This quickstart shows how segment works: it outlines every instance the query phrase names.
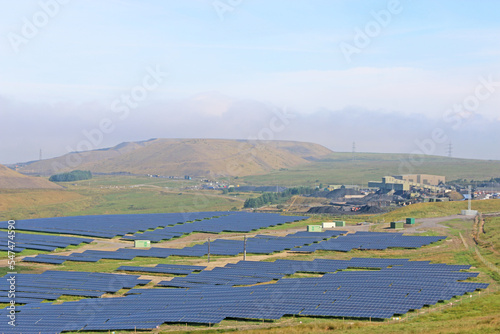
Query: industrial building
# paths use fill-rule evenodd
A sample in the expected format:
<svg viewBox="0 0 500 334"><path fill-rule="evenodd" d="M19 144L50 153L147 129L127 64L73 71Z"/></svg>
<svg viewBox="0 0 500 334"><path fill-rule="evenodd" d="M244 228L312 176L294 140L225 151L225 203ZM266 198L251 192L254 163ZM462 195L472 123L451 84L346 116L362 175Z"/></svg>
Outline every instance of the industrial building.
<svg viewBox="0 0 500 334"><path fill-rule="evenodd" d="M409 175L386 176L382 177L382 182L375 181L371 181L368 183L368 187L374 187L387 192L392 190L397 191L410 191L411 187L415 187L424 189L428 189L432 191L437 192L440 190L438 186L445 183L445 176L430 175L424 174L407 174Z"/></svg>
<svg viewBox="0 0 500 334"><path fill-rule="evenodd" d="M446 182L445 177L446 176L442 176L423 174L408 174L404 175L401 175L393 176L394 178L412 183L416 183L426 185L430 185L437 186Z"/></svg>

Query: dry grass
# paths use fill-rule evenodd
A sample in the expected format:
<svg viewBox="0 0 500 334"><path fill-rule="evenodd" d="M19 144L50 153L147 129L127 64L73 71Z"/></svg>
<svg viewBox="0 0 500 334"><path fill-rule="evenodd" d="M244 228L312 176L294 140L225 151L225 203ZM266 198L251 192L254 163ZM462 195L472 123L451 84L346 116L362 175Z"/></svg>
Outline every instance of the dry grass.
<svg viewBox="0 0 500 334"><path fill-rule="evenodd" d="M420 218L429 218L461 214L461 210L467 209L468 205L466 201L458 201L456 202L419 203L400 208L394 211L385 214L373 216L371 220L384 220L387 222L399 220L409 217ZM476 200L472 201L472 207L473 209L483 213L500 212L500 200L493 199L489 200Z"/></svg>
<svg viewBox="0 0 500 334"><path fill-rule="evenodd" d="M60 186L47 180L46 178L29 176L23 175L0 164L0 189L61 189Z"/></svg>

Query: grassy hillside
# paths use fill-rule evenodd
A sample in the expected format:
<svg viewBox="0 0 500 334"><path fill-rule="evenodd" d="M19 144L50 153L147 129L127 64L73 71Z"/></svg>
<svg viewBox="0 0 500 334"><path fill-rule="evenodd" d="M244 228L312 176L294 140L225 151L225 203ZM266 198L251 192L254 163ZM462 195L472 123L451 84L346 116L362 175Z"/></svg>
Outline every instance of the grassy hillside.
<svg viewBox="0 0 500 334"><path fill-rule="evenodd" d="M66 185L67 190L8 190L0 191L0 220L63 216L106 214L179 212L206 211L225 211L242 207L244 200L250 195L224 195L220 192L206 191L186 190L185 187L194 183L187 181L175 181L164 179L141 177L98 177L89 180L73 182Z"/></svg>
<svg viewBox="0 0 500 334"><path fill-rule="evenodd" d="M83 166L119 156L125 154L127 154L150 144L152 141L144 141L142 142L125 142L111 148L75 153L69 153L60 157L55 158L29 162L20 164L18 169L21 173L30 174L51 175L60 172L67 172L76 168L69 168L77 164L79 169Z"/></svg>
<svg viewBox="0 0 500 334"><path fill-rule="evenodd" d="M71 153L61 157L30 163L20 169L22 172L46 175L55 173L55 166L59 166L60 171L67 171L73 168L67 168L67 161L79 161L78 169L89 170L95 173L128 172L135 174L154 174L180 176L186 175L201 176L237 176L259 174L265 173L275 169L288 168L299 165L308 164L310 160L323 158L332 152L321 145L309 143L282 141L255 141L208 139L155 139L146 142L121 144L113 148L76 153Z"/></svg>
<svg viewBox="0 0 500 334"><path fill-rule="evenodd" d="M54 183L50 182L46 179L39 177L34 177L23 175L4 166L0 164L0 189L61 189L61 187Z"/></svg>
<svg viewBox="0 0 500 334"><path fill-rule="evenodd" d="M64 202L82 200L83 196L75 192L70 192L62 190L2 190L0 193L0 211L5 211L23 207L25 208L41 206L64 203Z"/></svg>
<svg viewBox="0 0 500 334"><path fill-rule="evenodd" d="M440 217L460 214L462 210L466 210L469 204L465 201L458 201L456 202L419 203L400 208L394 211L377 216L376 219L383 219L387 222L401 220L407 217L424 218ZM472 201L472 207L473 209L483 213L493 213L500 212L500 200L493 199L491 200L478 200Z"/></svg>
<svg viewBox="0 0 500 334"><path fill-rule="evenodd" d="M22 219L71 215L72 212L86 209L96 204L100 199L99 197L87 196L81 194L77 192L72 192L61 190L41 190L35 191L20 190L16 191L2 191L0 194L0 220L15 219L17 220Z"/></svg>
<svg viewBox="0 0 500 334"><path fill-rule="evenodd" d="M482 255L494 266L498 269L497 273L500 278L500 216L495 217L486 217L484 220L484 225L479 227L478 242L482 250Z"/></svg>
<svg viewBox="0 0 500 334"><path fill-rule="evenodd" d="M443 175L449 180L460 178L482 180L500 176L500 161L493 161L451 158L436 156L425 156L419 165L408 168L408 154L400 154L356 153L353 160L353 153L332 153L327 158L308 164L289 168L285 170L276 170L264 175L256 175L243 177L241 182L256 185L274 185L289 186L326 184L361 184L365 185L370 181L379 181L382 176L415 173Z"/></svg>

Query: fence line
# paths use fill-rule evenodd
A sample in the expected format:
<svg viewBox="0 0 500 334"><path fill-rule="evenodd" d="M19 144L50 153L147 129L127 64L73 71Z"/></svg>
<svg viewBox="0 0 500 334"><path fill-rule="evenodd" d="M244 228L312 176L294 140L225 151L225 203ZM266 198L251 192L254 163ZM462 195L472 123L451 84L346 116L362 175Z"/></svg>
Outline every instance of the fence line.
<svg viewBox="0 0 500 334"><path fill-rule="evenodd" d="M406 316L402 316L398 318L388 321L392 323L399 322L403 322L412 320L420 316L435 312L442 311L451 308L455 306L461 305L465 302L470 302L478 298L487 296L495 293L499 291L498 287L492 287L491 285L485 290L479 292L475 294L466 295L462 296L459 300L445 304L440 306L434 307L424 311L420 310L416 310L416 312L412 314L406 312Z"/></svg>

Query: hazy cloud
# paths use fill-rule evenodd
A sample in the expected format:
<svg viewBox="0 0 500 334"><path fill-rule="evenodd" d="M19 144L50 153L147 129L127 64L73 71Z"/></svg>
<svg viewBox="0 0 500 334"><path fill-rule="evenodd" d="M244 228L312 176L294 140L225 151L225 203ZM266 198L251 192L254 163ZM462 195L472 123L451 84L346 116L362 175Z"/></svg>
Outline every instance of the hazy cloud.
<svg viewBox="0 0 500 334"><path fill-rule="evenodd" d="M181 100L158 101L132 109L128 118L122 120L106 106L96 104L74 105L40 105L15 103L4 98L0 98L3 139L0 145L0 163L12 163L38 159L39 150L42 149L44 158L62 155L68 152L68 147L75 149L80 142L87 140L85 134L97 130L102 119L106 118L112 121L114 130L107 134L103 134L102 140L96 148L113 146L124 141L135 141L153 138L185 138L274 139L303 141L319 143L335 151L350 151L355 140L358 152L388 152L411 153L419 148L418 143L431 138L434 129L441 129L447 140L437 144L433 154L446 156L449 143L453 143L453 156L460 157L488 159L500 159L500 152L493 143L500 143L500 121L489 119L477 114L462 120L460 126L420 114L407 114L377 110L370 110L360 107L352 107L336 110L322 109L306 114L289 108L276 106L258 101L233 99L218 93L205 93ZM288 115L285 120L279 120L280 113Z"/></svg>

